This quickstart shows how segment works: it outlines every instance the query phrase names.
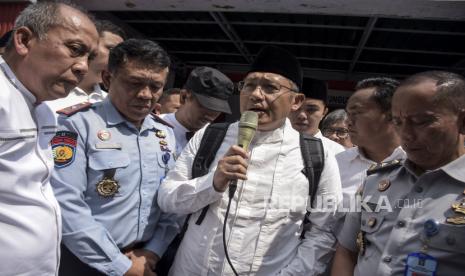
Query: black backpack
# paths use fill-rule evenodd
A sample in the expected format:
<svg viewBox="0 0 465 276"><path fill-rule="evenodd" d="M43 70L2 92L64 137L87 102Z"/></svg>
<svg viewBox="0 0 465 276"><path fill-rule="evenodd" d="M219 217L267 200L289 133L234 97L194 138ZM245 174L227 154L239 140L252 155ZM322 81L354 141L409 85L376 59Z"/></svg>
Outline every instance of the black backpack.
<svg viewBox="0 0 465 276"><path fill-rule="evenodd" d="M231 122L225 122L223 123L216 123L212 124L207 127L203 136L192 166L192 179L202 176L208 173L209 168L216 155L217 152L223 141ZM324 150L321 140L312 136L304 135L300 134L300 143L301 151L304 162L304 167L303 171L309 182L309 195L311 198L311 204L313 204L318 185L324 165ZM188 222L190 218L191 214L189 214L186 219L180 233L174 239L157 265L157 275L162 276L168 275L169 270L174 260L178 248L188 227ZM310 211L307 211L303 219L303 229L300 237L303 239L306 231L310 229L311 225L309 219ZM206 205L202 210L200 215L195 223L200 226L206 215L210 205Z"/></svg>

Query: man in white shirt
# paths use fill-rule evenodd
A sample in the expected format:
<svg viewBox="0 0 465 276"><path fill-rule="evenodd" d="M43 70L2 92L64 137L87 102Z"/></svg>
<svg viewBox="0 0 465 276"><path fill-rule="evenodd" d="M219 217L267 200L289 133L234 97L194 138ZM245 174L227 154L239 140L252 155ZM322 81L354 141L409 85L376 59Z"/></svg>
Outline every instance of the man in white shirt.
<svg viewBox="0 0 465 276"><path fill-rule="evenodd" d="M391 108L391 100L395 90L399 83L395 79L379 77L377 78L368 78L357 83L354 94L349 98L346 109L347 110L349 134L354 144L359 145L336 155L340 171L344 198L344 207L348 207L349 199L354 196L357 190L362 183L366 176L366 170L371 166L384 162L405 158L405 153L400 146L400 139L392 123Z"/></svg>
<svg viewBox="0 0 465 276"><path fill-rule="evenodd" d="M232 269L226 261L222 240L223 221L228 199L229 182L237 180L237 190L234 195L226 228L227 248L234 267L240 275L318 275L324 271L335 241L330 228L331 212L313 211L309 217L312 227L305 234L305 238L301 240L302 222L308 207L309 181L302 172L304 167L298 132L293 129L287 117L291 111L298 110L305 97L299 92L302 81L302 70L298 61L292 54L280 48L268 46L260 51L244 81L239 84L241 112L252 111L258 114L258 128L247 152L237 145L238 122L231 124L219 149L206 175L191 180L191 168L205 129L200 130L191 140L176 162L175 169L169 172L158 193L159 206L165 211L183 214L193 213L170 272L171 275L232 275ZM335 206L342 196L336 159L325 150L325 163L318 186L316 198L333 200ZM203 208L210 205L201 225L195 224Z"/></svg>
<svg viewBox="0 0 465 276"><path fill-rule="evenodd" d="M94 25L85 12L68 5L51 2L38 2L27 7L19 16L16 21L12 38L7 46L6 52L0 59L0 178L3 182L0 186L0 275L56 275L60 256L61 224L60 211L49 182L53 165L53 161L50 141L56 130L56 122L52 111L43 101L64 97L74 88L88 71L88 59L96 53L98 35Z"/></svg>
<svg viewBox="0 0 465 276"><path fill-rule="evenodd" d="M315 137L321 139L324 147L330 149L335 154L336 154L345 150L343 146L323 136L319 128L319 125L321 121L328 112L328 109L326 105L327 86L325 82L320 80L309 78L305 78L303 81L303 87L302 92L306 97L304 102L298 110L291 113L289 117L291 121L293 128L302 133L304 133Z"/></svg>
<svg viewBox="0 0 465 276"><path fill-rule="evenodd" d="M109 21L103 20L98 20L95 23L99 35L97 56L89 62L89 70L82 81L71 91L67 97L47 102L53 111L57 111L70 106L85 102L93 103L102 101L106 97L108 93L101 89L102 77L102 72L107 69L110 50L127 38L123 30Z"/></svg>
<svg viewBox="0 0 465 276"><path fill-rule="evenodd" d="M209 67L196 67L191 72L181 92L181 107L174 113L164 114L160 117L173 126L176 142L176 153L180 154L194 133L217 118L222 112L231 114L231 110L227 100L233 94L234 85L228 77L216 69Z"/></svg>

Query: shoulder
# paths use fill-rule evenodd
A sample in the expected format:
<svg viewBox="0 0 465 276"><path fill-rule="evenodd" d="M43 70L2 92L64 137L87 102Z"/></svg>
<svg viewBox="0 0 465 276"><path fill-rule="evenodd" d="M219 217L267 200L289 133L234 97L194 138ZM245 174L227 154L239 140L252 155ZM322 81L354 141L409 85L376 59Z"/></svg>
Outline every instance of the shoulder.
<svg viewBox="0 0 465 276"><path fill-rule="evenodd" d="M166 119L165 121L166 116L163 116L163 118L160 116L153 113L149 115L151 116L150 117L156 122L163 125L168 127L172 129L174 128L172 124L170 124Z"/></svg>
<svg viewBox="0 0 465 276"><path fill-rule="evenodd" d="M345 148L343 146L332 140L323 136L322 138L321 136L322 143L323 141L323 146L327 148L332 150L332 151L335 155L344 151L345 151Z"/></svg>
<svg viewBox="0 0 465 276"><path fill-rule="evenodd" d="M75 114L79 112L85 111L89 109L92 105L91 103L87 102L83 102L81 103L80 103L73 105L67 107L56 111L56 113L68 117L70 117Z"/></svg>
<svg viewBox="0 0 465 276"><path fill-rule="evenodd" d="M384 162L377 164L372 165L367 171L367 176L373 175L376 174L383 172L390 172L402 166L402 159L395 159L390 161Z"/></svg>

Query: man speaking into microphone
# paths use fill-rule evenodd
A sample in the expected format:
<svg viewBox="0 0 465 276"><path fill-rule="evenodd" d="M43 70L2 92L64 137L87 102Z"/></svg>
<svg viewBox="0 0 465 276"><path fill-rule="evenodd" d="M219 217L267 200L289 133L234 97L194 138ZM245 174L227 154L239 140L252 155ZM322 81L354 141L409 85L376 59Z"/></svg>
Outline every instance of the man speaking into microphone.
<svg viewBox="0 0 465 276"><path fill-rule="evenodd" d="M301 239L302 221L310 205L308 200L309 190L309 181L303 172L305 162L300 148L299 133L293 129L287 118L290 112L299 109L305 97L300 92L302 81L302 70L296 58L284 49L266 45L259 53L244 80L239 83L241 112L254 112L259 116L256 132L248 147L237 144L241 126L255 128L247 120L231 124L205 175L193 178L193 165L206 132L206 127L197 132L178 159L174 170L170 171L159 189L158 202L163 211L190 215L187 228L170 271L170 275L179 276L190 275L316 275L323 273L331 256L335 242L330 227L333 213L329 210L313 210L309 216L311 227ZM332 205L336 206L342 197L339 173L334 155L325 150L323 170L316 190L317 200L332 200ZM230 195L232 199L223 234L223 225ZM228 264L225 251L229 253L232 266ZM229 191L237 185L235 193Z"/></svg>

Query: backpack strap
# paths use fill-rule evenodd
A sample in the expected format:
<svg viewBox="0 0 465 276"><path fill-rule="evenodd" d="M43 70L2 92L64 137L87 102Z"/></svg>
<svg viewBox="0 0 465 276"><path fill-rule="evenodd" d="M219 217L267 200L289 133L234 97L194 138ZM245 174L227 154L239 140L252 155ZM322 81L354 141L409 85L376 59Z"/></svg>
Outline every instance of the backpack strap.
<svg viewBox="0 0 465 276"><path fill-rule="evenodd" d="M300 144L302 156L304 163L304 167L303 172L307 178L309 183L309 187L310 207L313 206L319 183L321 176L322 171L324 167L324 150L323 145L321 139L311 136L300 134ZM309 218L310 212L308 209L303 220L303 228L300 238L304 239L306 231L310 229L311 225Z"/></svg>
<svg viewBox="0 0 465 276"><path fill-rule="evenodd" d="M193 179L207 174L210 166L215 157L217 152L223 141L230 124L232 124L229 122L210 124L206 129L203 136L192 166L192 177ZM203 208L201 213L196 222L197 225L200 225L204 219L208 211L209 205L208 205Z"/></svg>

